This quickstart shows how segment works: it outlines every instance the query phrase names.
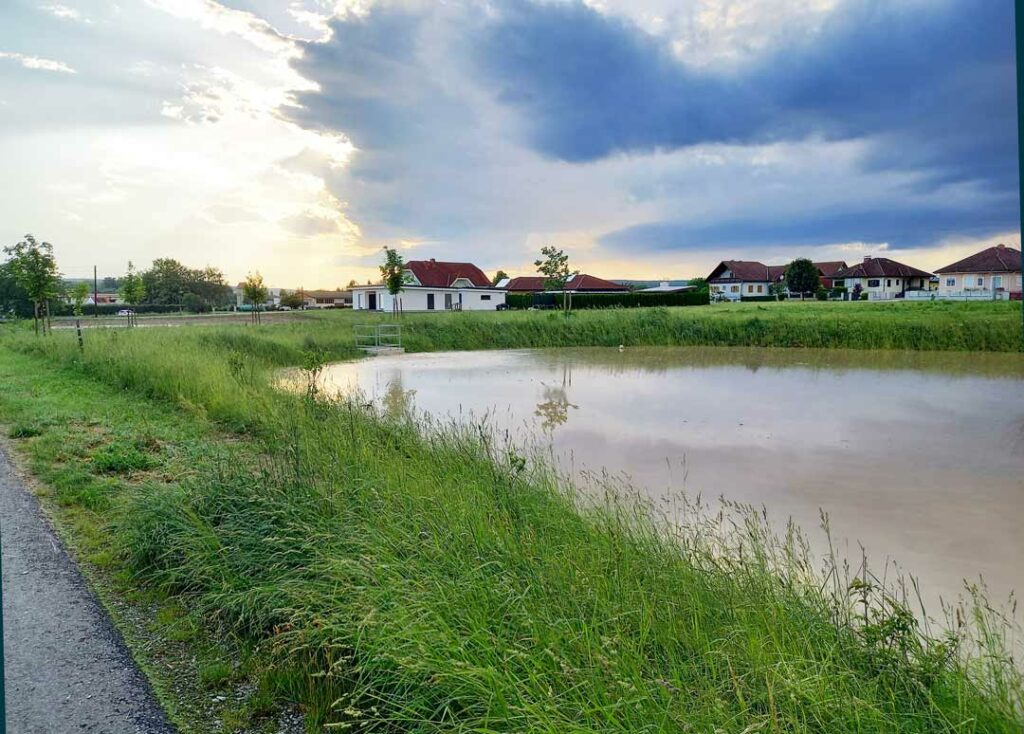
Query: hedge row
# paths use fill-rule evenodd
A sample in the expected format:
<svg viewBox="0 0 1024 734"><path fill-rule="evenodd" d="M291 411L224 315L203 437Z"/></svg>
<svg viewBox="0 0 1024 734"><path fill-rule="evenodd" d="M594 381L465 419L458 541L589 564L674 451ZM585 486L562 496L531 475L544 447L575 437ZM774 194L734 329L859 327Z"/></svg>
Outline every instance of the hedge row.
<svg viewBox="0 0 1024 734"><path fill-rule="evenodd" d="M636 292L601 294L573 294L571 298L571 308L577 309L626 308L645 307L705 305L709 303L709 295L707 291L686 291L677 293L648 293ZM542 308L562 308L563 294L547 292L528 294L506 294L506 303L511 309Z"/></svg>

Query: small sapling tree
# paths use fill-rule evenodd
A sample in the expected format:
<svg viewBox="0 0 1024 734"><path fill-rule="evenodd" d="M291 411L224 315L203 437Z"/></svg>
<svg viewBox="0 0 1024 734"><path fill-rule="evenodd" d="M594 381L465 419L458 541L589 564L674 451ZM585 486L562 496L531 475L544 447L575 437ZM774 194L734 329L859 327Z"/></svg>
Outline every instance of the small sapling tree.
<svg viewBox="0 0 1024 734"><path fill-rule="evenodd" d="M567 284L579 271L570 271L568 257L563 251L552 246L546 246L541 249L542 259L535 260L534 264L538 272L545 276L545 290L561 291L563 295L563 309L567 317L571 309L571 295L567 290Z"/></svg>
<svg viewBox="0 0 1024 734"><path fill-rule="evenodd" d="M129 261L126 275L121 280L121 285L119 289L119 295L122 301L130 306L128 317L128 325L132 326L136 325L135 308L146 299L146 288L142 277L135 269L133 263Z"/></svg>
<svg viewBox="0 0 1024 734"><path fill-rule="evenodd" d="M8 267L15 281L33 303L33 313L34 331L38 336L41 324L44 335L50 329L50 301L59 296L61 289L60 275L53 252L52 244L38 241L29 233L23 241L3 250L10 258Z"/></svg>
<svg viewBox="0 0 1024 734"><path fill-rule="evenodd" d="M267 299L268 295L268 290L264 283L262 275L259 272L249 273L242 285L244 299L252 305L251 318L253 324L261 324L261 308Z"/></svg>
<svg viewBox="0 0 1024 734"><path fill-rule="evenodd" d="M401 308L399 296L405 284L405 260L395 249L384 247L385 261L379 268L385 285L392 297L393 314L397 316L401 312Z"/></svg>
<svg viewBox="0 0 1024 734"><path fill-rule="evenodd" d="M84 311L83 307L85 302L89 296L89 287L87 283L83 282L77 282L71 289L69 293L72 302L73 314L77 317L81 317Z"/></svg>

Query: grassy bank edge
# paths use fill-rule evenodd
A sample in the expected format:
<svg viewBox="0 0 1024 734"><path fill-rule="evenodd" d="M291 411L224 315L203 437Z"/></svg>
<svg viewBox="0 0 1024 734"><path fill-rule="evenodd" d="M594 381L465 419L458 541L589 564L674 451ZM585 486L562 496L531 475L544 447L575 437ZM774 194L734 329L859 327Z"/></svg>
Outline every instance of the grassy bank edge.
<svg viewBox="0 0 1024 734"><path fill-rule="evenodd" d="M10 379L17 370L23 375L31 373L31 385L4 383L8 391L0 401L0 446L19 480L35 495L44 516L55 531L125 643L129 653L147 679L171 722L184 734L213 731L253 732L301 730L300 717L286 702L260 702L261 710L253 712L253 701L233 695L238 690L252 689L257 683L247 669L260 663L258 657L238 646L230 637L215 637L177 601L154 590L134 585L129 575L108 556L109 528L102 514L73 501L60 501L58 485L63 481L75 481L74 468L62 464L55 452L40 448L32 432L50 430L61 418L75 423L74 412L43 416L13 405L11 400L28 395L34 403L42 398L39 385L70 383L89 396L128 406L143 423L165 435L177 432L183 420L198 426L202 440L237 448L244 439L196 415L177 416L169 406L161 405L132 392L121 391L86 374L69 374L41 359L0 349L0 375ZM222 670L225 658L239 661L236 669L219 684L208 671ZM96 424L105 429L113 428L115 418L109 414Z"/></svg>

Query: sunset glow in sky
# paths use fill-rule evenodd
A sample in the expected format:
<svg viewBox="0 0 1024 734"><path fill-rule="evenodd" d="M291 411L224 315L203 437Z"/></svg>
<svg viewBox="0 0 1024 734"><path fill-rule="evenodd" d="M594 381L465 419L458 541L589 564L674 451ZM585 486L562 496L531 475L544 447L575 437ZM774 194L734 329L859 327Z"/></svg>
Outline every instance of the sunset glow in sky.
<svg viewBox="0 0 1024 734"><path fill-rule="evenodd" d="M995 242L1019 245L1013 3L1009 0L346 0L5 0L0 9L0 154L7 178L0 204L0 245L13 244L27 232L52 242L67 276L123 273L129 259L144 267L157 256L221 268L233 282L257 268L273 286L331 287L375 276L382 245L397 246L406 256L473 261L486 270L528 274L542 244L565 247L575 266L602 277L675 278L703 275L724 258L785 262L797 256L854 261L878 253L931 270Z"/></svg>

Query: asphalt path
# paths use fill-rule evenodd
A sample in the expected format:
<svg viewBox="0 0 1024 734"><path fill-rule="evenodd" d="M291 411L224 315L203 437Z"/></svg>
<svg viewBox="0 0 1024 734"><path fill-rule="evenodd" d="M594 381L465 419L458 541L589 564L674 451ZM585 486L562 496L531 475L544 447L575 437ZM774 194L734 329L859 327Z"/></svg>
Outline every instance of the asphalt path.
<svg viewBox="0 0 1024 734"><path fill-rule="evenodd" d="M123 640L40 509L38 501L17 476L0 445L0 544L2 551L3 636L7 734L54 734L92 732L105 734L172 733L176 730L169 724L146 679L129 654Z"/></svg>

